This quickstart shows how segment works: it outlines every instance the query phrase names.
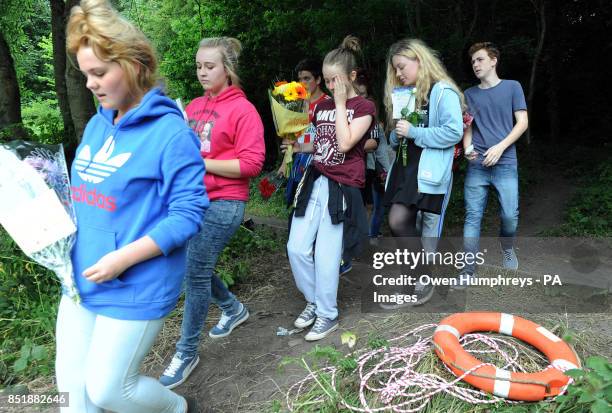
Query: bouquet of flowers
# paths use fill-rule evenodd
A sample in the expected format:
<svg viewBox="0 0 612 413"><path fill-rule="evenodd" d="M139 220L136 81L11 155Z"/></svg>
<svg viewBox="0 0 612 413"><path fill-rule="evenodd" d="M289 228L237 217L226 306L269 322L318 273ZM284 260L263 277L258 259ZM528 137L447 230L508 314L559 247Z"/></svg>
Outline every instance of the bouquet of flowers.
<svg viewBox="0 0 612 413"><path fill-rule="evenodd" d="M259 182L258 187L261 195L264 200L268 200L282 185L284 179L280 177L273 172L267 175Z"/></svg>
<svg viewBox="0 0 612 413"><path fill-rule="evenodd" d="M410 87L401 87L399 88L395 88L392 94L392 98L394 113L394 119L406 120L414 126L417 126L423 122L424 113L420 110L416 109L415 94L416 96L416 88ZM407 165L407 139L401 139L399 145L397 156L398 161L401 158L403 167Z"/></svg>
<svg viewBox="0 0 612 413"><path fill-rule="evenodd" d="M45 145L22 141L13 141L0 144L0 216L0 222L19 247L32 259L55 272L61 283L63 292L77 302L81 301L75 285L70 252L75 240L76 222L71 196L68 174L62 145Z"/></svg>
<svg viewBox="0 0 612 413"><path fill-rule="evenodd" d="M273 88L269 92L269 96L273 118L277 135L282 139L287 139L293 142L301 135L308 125L308 115L305 109L304 101L309 98L309 93L303 84L295 81L289 82L281 81L275 83ZM286 165L286 177L291 169L292 155L292 146L288 146L282 162Z"/></svg>

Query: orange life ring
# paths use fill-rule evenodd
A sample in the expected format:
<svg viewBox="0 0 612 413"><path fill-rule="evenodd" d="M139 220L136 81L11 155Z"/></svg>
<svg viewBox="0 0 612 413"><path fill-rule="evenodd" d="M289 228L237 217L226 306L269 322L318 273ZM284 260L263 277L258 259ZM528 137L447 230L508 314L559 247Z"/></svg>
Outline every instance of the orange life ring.
<svg viewBox="0 0 612 413"><path fill-rule="evenodd" d="M457 377L483 363L464 350L459 341L461 336L468 333L483 331L491 331L509 335L528 343L546 355L552 366L542 371L535 373L512 372L491 366L483 366L476 369L463 379L475 387L503 398L526 401L538 401L545 398L558 395L570 379L562 371L580 367L580 360L568 344L545 328L531 321L505 313L480 312L454 314L442 320L434 332L433 339L435 352Z"/></svg>

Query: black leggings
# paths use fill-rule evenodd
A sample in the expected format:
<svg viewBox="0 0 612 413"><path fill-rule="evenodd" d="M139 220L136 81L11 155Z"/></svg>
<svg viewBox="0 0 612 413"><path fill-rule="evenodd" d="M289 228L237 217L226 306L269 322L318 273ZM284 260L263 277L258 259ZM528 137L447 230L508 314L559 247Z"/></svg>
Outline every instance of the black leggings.
<svg viewBox="0 0 612 413"><path fill-rule="evenodd" d="M403 204L397 203L393 203L390 208L389 213L389 224L393 237L416 237L420 234L417 233L416 225L417 213L418 211L414 205L409 207Z"/></svg>

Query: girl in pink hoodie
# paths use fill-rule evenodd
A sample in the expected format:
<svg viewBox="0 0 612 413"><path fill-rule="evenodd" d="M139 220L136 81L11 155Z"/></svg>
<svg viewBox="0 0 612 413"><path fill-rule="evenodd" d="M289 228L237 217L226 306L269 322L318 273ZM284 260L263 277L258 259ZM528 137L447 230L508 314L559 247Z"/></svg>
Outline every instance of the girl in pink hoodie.
<svg viewBox="0 0 612 413"><path fill-rule="evenodd" d="M186 108L189 124L200 138L200 152L206 167L204 180L210 203L204 217L202 230L190 241L185 282L186 295L181 335L175 356L159 380L167 387L172 388L184 382L199 361L198 351L200 334L205 322L211 298L222 310L222 316L218 324L210 330L209 337L220 338L229 335L234 328L245 321L250 316L246 306L239 302L214 272L218 257L242 222L246 203L249 196L249 179L260 174L265 156L265 148L262 121L254 106L249 102L240 87L240 82L236 73L241 46L237 39L225 37L202 39L196 55L196 68L197 76L204 90L204 95L193 100Z"/></svg>

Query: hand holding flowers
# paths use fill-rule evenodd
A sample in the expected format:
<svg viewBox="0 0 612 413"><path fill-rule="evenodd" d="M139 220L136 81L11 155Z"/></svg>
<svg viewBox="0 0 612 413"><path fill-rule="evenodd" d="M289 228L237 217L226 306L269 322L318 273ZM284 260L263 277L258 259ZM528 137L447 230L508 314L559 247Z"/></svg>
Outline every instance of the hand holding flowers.
<svg viewBox="0 0 612 413"><path fill-rule="evenodd" d="M309 98L309 94L305 86L298 82L293 81L291 82L281 81L275 83L274 87L269 92L269 96L273 118L277 135L284 140L295 142L298 136L302 134L308 125L308 114L305 109L306 109L305 101ZM285 145L286 150L284 154L283 164L286 165L285 174L288 177L291 166L293 150L293 146Z"/></svg>
<svg viewBox="0 0 612 413"><path fill-rule="evenodd" d="M423 122L423 113L418 110L410 112L408 106L407 106L401 110L401 118L398 122L396 126L396 134L403 138L407 138L409 131L412 126L417 126ZM401 156L403 166L407 166L407 144L406 139L401 139L398 154L398 160Z"/></svg>

